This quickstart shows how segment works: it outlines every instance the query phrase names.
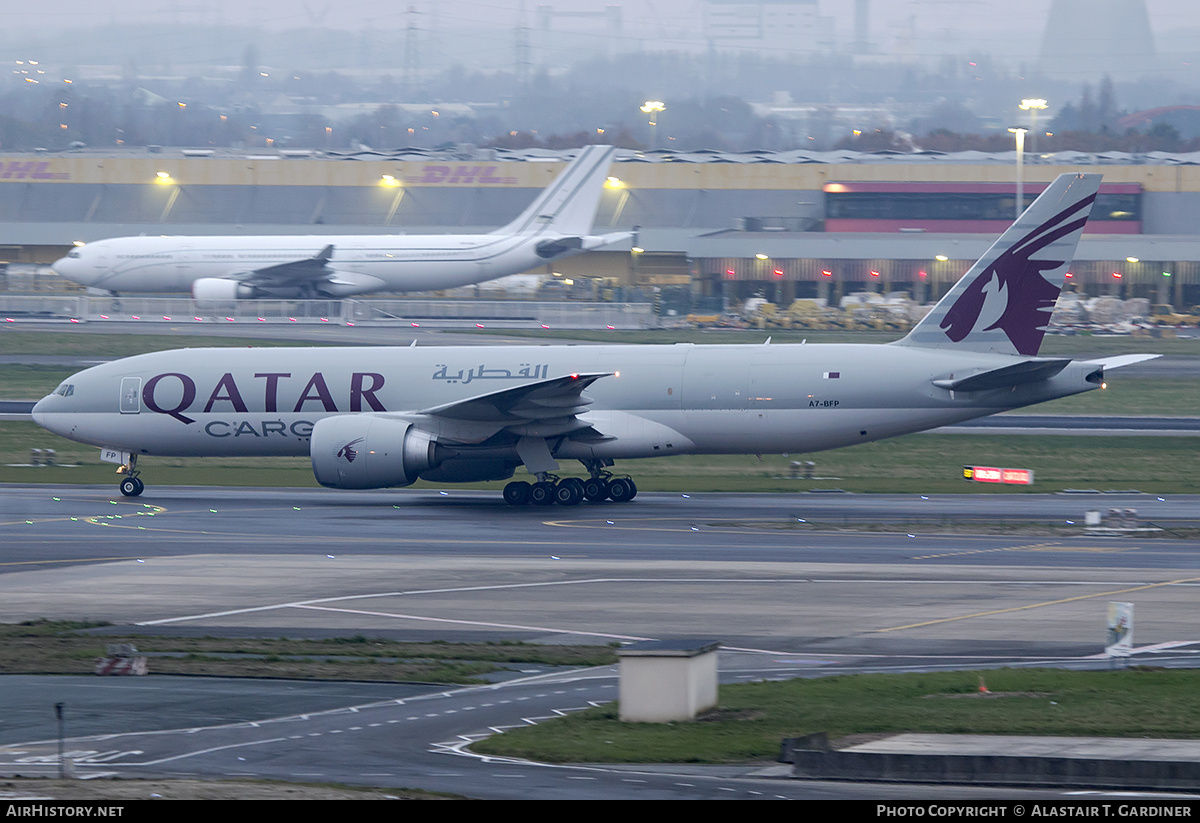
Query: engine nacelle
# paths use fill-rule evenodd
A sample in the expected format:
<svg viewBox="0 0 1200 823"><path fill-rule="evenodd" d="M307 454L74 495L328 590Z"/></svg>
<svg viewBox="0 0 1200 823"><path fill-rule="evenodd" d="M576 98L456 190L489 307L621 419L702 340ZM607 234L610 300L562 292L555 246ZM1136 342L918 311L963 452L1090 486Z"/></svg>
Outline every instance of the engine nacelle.
<svg viewBox="0 0 1200 823"><path fill-rule="evenodd" d="M435 466L435 440L429 433L414 429L410 422L368 413L331 416L317 421L311 432L310 455L315 478L324 486L345 489L370 489L411 485L418 477L419 473Z"/></svg>
<svg viewBox="0 0 1200 823"><path fill-rule="evenodd" d="M245 284L235 280L220 278L201 278L192 283L192 298L197 301L226 301L253 298L255 293L253 288Z"/></svg>

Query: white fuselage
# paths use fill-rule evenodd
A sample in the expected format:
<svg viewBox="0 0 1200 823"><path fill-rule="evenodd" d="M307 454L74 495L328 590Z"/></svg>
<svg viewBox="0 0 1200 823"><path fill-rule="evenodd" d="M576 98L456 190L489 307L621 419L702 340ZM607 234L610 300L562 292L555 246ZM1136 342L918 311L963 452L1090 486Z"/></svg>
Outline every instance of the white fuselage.
<svg viewBox="0 0 1200 823"><path fill-rule="evenodd" d="M579 416L611 439L601 442L549 441L556 458L615 459L686 453L770 453L819 451L927 429L1096 388L1086 377L1096 366L1075 362L1052 379L1014 388L958 393L934 386L931 381L979 367L995 368L1014 360L1006 356L898 347L895 345L569 346L259 349L186 349L142 355L94 367L74 376L34 408L34 419L42 426L71 439L141 455L307 455L312 425L327 416L369 413L424 419L433 436L450 423L424 410L574 373L607 373L585 391L592 405Z"/></svg>
<svg viewBox="0 0 1200 823"><path fill-rule="evenodd" d="M448 235L379 235L204 237L171 236L114 238L86 244L53 264L57 274L87 287L118 293L165 293L190 291L195 281L206 278L232 279L269 267L311 258L328 246L334 246L328 265L351 286L333 290L339 295L377 291L420 291L450 288L522 272L567 256L574 251L549 258L538 256L537 245L554 237L543 234L511 235L498 234Z"/></svg>

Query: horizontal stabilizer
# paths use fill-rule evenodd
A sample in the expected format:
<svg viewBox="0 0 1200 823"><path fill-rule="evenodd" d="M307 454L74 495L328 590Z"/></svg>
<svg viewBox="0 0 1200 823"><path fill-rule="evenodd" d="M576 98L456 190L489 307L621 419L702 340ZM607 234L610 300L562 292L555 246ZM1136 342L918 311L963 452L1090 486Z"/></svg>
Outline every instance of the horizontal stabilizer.
<svg viewBox="0 0 1200 823"><path fill-rule="evenodd" d="M1103 369L1115 369L1154 359L1163 356L1158 354L1128 354L1085 361L1087 364L1101 367Z"/></svg>
<svg viewBox="0 0 1200 823"><path fill-rule="evenodd" d="M1006 388L1018 385L1049 379L1063 370L1071 361L1067 359L1032 359L997 368L984 370L961 376L952 375L948 377L932 380L933 385L944 389L967 392Z"/></svg>
<svg viewBox="0 0 1200 823"><path fill-rule="evenodd" d="M549 240L538 243L536 247L537 254L544 258L552 258L573 251L582 250L584 238L577 236L572 237L564 237L553 240Z"/></svg>
<svg viewBox="0 0 1200 823"><path fill-rule="evenodd" d="M547 259L570 253L582 251L589 251L629 240L633 237L633 232L615 232L602 235L574 236L564 237L539 243L536 248L539 256Z"/></svg>

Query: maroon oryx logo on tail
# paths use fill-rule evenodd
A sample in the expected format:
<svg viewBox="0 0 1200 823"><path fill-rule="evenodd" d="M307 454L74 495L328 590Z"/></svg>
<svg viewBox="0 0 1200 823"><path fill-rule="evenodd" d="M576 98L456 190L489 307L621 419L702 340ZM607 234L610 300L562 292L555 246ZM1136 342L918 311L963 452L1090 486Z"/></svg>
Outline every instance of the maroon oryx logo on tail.
<svg viewBox="0 0 1200 823"><path fill-rule="evenodd" d="M358 438L344 445L338 452L336 456L338 459L343 457L350 463L354 462L358 453L354 446L362 442L365 438Z"/></svg>
<svg viewBox="0 0 1200 823"><path fill-rule="evenodd" d="M1086 212L1095 198L1094 194L1055 215L1007 249L969 284L939 323L951 341L959 342L975 331L1003 330L1020 354L1031 356L1037 354L1061 287L1049 283L1041 273L1062 266L1065 260L1031 258L1060 239L1082 229L1087 219ZM1075 217L1082 209L1085 216Z"/></svg>

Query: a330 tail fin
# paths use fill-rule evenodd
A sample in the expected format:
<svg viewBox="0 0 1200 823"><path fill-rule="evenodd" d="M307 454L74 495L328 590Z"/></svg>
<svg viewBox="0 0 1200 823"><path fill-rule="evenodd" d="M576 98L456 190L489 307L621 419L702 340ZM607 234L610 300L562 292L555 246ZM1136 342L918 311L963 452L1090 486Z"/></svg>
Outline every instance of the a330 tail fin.
<svg viewBox="0 0 1200 823"><path fill-rule="evenodd" d="M981 257L917 326L897 344L905 345L1032 356L1037 354L1100 184L1100 174L1064 174L1059 176Z"/></svg>
<svg viewBox="0 0 1200 823"><path fill-rule="evenodd" d="M574 159L532 203L512 223L492 233L497 234L519 234L550 233L558 235L587 236L590 232L616 148L609 146L593 145L582 148Z"/></svg>

